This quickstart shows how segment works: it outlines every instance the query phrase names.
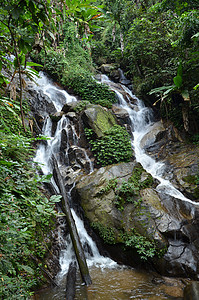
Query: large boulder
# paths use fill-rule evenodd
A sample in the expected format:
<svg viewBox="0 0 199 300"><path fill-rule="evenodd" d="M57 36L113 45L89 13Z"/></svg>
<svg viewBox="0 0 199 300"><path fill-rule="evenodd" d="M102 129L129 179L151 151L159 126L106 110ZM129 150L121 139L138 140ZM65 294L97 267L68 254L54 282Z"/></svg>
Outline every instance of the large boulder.
<svg viewBox="0 0 199 300"><path fill-rule="evenodd" d="M167 157L167 160L172 167L173 171L174 180L176 181L181 190L185 193L192 199L197 200L199 201L199 146L197 145L190 145L181 143L176 150L176 151Z"/></svg>
<svg viewBox="0 0 199 300"><path fill-rule="evenodd" d="M98 138L104 136L105 131L109 130L112 126L116 125L117 123L116 119L112 112L105 108L99 105L89 104L82 115L82 119L85 125L93 130Z"/></svg>
<svg viewBox="0 0 199 300"><path fill-rule="evenodd" d="M153 144L156 140L158 134L165 132L165 129L162 123L160 122L155 122L155 123L151 125L148 131L143 137L140 143L140 145L143 149L144 148L148 146Z"/></svg>
<svg viewBox="0 0 199 300"><path fill-rule="evenodd" d="M97 170L87 176L81 176L77 179L76 190L77 194L87 218L91 224L100 224L102 229L109 229L112 234L112 243L118 245L126 241L122 238L125 236L131 239L132 230L156 247L156 255L152 260L155 268L162 274L197 278L199 257L198 251L199 245L198 231L199 227L199 209L191 204L168 196L163 200L155 189L155 185L154 180L149 187L144 188L144 184L140 190L139 194L131 195L131 199L129 199L128 192L118 206L118 191L124 181L128 182L138 167L138 163L132 162L130 163L125 163L104 167ZM149 179L150 175L143 170L139 179L141 182ZM107 237L104 235L105 243Z"/></svg>

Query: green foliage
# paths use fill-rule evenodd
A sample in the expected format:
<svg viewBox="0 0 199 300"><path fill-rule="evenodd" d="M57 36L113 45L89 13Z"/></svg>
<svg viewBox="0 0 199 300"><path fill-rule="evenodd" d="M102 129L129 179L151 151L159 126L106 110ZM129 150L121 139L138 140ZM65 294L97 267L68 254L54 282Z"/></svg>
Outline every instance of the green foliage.
<svg viewBox="0 0 199 300"><path fill-rule="evenodd" d="M125 128L118 125L115 125L105 132L105 136L96 140L90 140L90 144L92 145L92 150L97 160L97 163L102 166L122 162L129 162L132 156L132 148L129 134L128 133ZM86 131L85 133L89 133L90 135L90 131ZM89 138L88 134L87 137Z"/></svg>
<svg viewBox="0 0 199 300"><path fill-rule="evenodd" d="M88 52L82 47L80 42L76 36L76 29L74 23L66 23L64 27L64 35L63 40L64 41L60 42L59 50L55 51L51 49L45 52L41 51L37 56L32 52L32 57L44 65L44 69L56 80L57 80L64 86L72 89L74 93L80 96L84 101L88 101L91 103L98 104L110 108L112 104L116 102L116 98L114 92L110 91L108 87L104 85L97 83L92 77L92 72L93 70L91 58Z"/></svg>
<svg viewBox="0 0 199 300"><path fill-rule="evenodd" d="M199 118L198 93L197 88L199 80L198 70L199 64L199 54L198 49L199 41L198 37L199 29L199 17L197 0L189 1L179 1L161 0L157 2L151 1L134 1L129 5L129 1L119 1L106 0L102 1L105 6L104 23L92 43L92 54L96 63L104 63L117 62L134 84L136 94L149 104L158 103L156 108L160 113L161 117L172 121L179 126L177 128L188 130L189 134L198 134L197 118ZM189 101L190 105L187 109L189 113L189 130L185 123L185 118L183 118L183 109L179 109L174 98L176 93L182 96L182 100ZM124 49L121 56L121 49L120 32L123 35ZM147 95L152 90L154 94ZM172 111L178 109L178 113ZM179 69L183 69L183 74ZM160 106L164 106L159 110Z"/></svg>
<svg viewBox="0 0 199 300"><path fill-rule="evenodd" d="M118 182L117 178L113 178L115 179L110 179L108 182L108 184L98 192L98 196L99 195L107 194L112 188L114 191L117 186Z"/></svg>
<svg viewBox="0 0 199 300"><path fill-rule="evenodd" d="M199 134L196 134L192 136L191 141L195 144L199 145Z"/></svg>
<svg viewBox="0 0 199 300"><path fill-rule="evenodd" d="M114 202L117 208L121 211L125 210L124 209L124 205L127 203L134 203L135 207L136 207L140 204L142 200L137 198L139 194L139 187L138 187L132 182L128 182L124 181L120 187L116 189L116 197Z"/></svg>
<svg viewBox="0 0 199 300"><path fill-rule="evenodd" d="M148 173L146 177L142 182L141 177L141 176L144 170L143 170L142 166L140 166L134 168L132 175L128 180L129 181L123 181L121 185L116 189L116 197L115 202L114 202L117 208L121 211L123 211L126 203L133 203L135 207L135 208L139 207L142 201L139 192L141 189L151 187L154 181L152 176Z"/></svg>
<svg viewBox="0 0 199 300"><path fill-rule="evenodd" d="M40 190L40 185L42 181L49 180L49 176L41 178L37 177L30 161L33 150L31 146L32 139L26 137L20 124L17 113L15 112L16 106L4 98L1 98L1 107L0 112L2 117L0 127L0 196L1 200L0 215L0 273L1 281L0 298L5 299L17 299L21 298L26 299L31 295L31 289L38 284L45 281L39 271L33 262L31 256L37 257L42 260L48 251L47 247L43 241L45 237L53 227L52 219L56 214L54 207L55 202L60 201L60 197L54 197L48 198L43 195Z"/></svg>
<svg viewBox="0 0 199 300"><path fill-rule="evenodd" d="M154 242L147 240L147 238L141 235L140 235L133 227L130 234L123 235L125 246L134 248L136 249L138 254L140 255L141 259L146 260L155 256L157 252L157 250Z"/></svg>
<svg viewBox="0 0 199 300"><path fill-rule="evenodd" d="M113 229L109 227L107 227L98 222L93 222L92 224L91 222L91 227L96 231L103 240L105 243L110 244L115 244L115 237Z"/></svg>
<svg viewBox="0 0 199 300"><path fill-rule="evenodd" d="M76 112L80 112L85 109L88 104L90 104L90 102L85 100L81 100L83 101L80 101L74 109Z"/></svg>
<svg viewBox="0 0 199 300"><path fill-rule="evenodd" d="M83 100L91 102L91 103L100 105L109 108L111 108L113 103L117 102L116 101L115 93L109 90L109 88L105 85L97 83L94 79L89 76L90 77L86 77L74 76L73 74L72 80L68 83L70 87L74 90L74 92L80 96Z"/></svg>
<svg viewBox="0 0 199 300"><path fill-rule="evenodd" d="M16 101L14 101L6 97L0 97L0 130L3 130L4 132L16 134L19 133L21 133L23 127L22 124L20 117L20 110L19 103ZM27 136L29 135L30 137L30 133L27 132Z"/></svg>

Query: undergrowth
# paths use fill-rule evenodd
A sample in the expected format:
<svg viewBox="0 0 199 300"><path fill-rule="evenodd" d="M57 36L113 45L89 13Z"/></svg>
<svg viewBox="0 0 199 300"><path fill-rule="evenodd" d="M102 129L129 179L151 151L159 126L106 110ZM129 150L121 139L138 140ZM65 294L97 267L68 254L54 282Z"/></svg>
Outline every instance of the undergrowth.
<svg viewBox="0 0 199 300"><path fill-rule="evenodd" d="M1 202L0 211L0 276L1 280L0 295L0 299L27 299L31 296L33 287L45 281L43 276L32 258L34 257L41 262L49 250L44 244L44 238L53 227L53 220L56 215L54 208L55 202L59 201L59 197L54 197L48 198L42 194L40 189L42 180L47 180L50 178L40 178L36 175L31 161L33 153L33 149L31 145L33 139L26 137L31 133L25 134L22 128L17 105L10 100L0 97L1 104L0 109L1 120L0 125L0 195Z"/></svg>
<svg viewBox="0 0 199 300"><path fill-rule="evenodd" d="M129 162L132 156L132 148L129 134L128 133L124 127L117 125L113 125L109 130L105 131L105 135L101 138L95 139L94 141L93 134L93 133L91 129L85 129L85 133L92 147L92 150L95 157L99 165L104 166L116 163L123 162Z"/></svg>

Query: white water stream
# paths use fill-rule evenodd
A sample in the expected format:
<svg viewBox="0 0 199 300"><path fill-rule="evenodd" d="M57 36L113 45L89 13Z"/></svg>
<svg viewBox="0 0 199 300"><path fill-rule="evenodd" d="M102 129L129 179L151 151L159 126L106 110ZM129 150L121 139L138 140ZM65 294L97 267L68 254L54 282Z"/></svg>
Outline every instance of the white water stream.
<svg viewBox="0 0 199 300"><path fill-rule="evenodd" d="M127 93L127 98L136 100L136 105L133 110L131 106L125 99L123 95L117 90L113 84L106 75L101 75L101 82L108 85L117 95L119 103L119 106L126 110L128 112L131 123L131 130L133 135L132 144L137 162L138 162L142 165L144 169L160 182L156 189L158 191L176 198L190 203L194 205L199 205L199 204L187 198L178 190L174 187L170 181L164 178L165 168L165 164L161 162L156 162L155 160L145 153L144 149L141 146L141 142L144 136L149 132L151 127L154 123L152 117L152 113L150 109L144 106L143 102L136 97L126 86L120 85L120 87Z"/></svg>

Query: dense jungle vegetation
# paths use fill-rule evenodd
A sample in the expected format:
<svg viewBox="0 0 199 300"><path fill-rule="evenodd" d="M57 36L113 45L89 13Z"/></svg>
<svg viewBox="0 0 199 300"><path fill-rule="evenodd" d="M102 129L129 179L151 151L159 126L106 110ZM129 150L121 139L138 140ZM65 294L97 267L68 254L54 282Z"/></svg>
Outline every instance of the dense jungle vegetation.
<svg viewBox="0 0 199 300"><path fill-rule="evenodd" d="M78 95L84 100L110 107L115 100L113 94L105 87L97 86L92 76L102 64L112 64L123 69L127 77L131 80L135 93L156 110L156 114L163 119L173 123L177 128L185 133L188 142L199 143L199 5L198 0L103 0L99 1L83 0L64 0L60 1L48 0L0 0L0 135L1 139L0 150L0 197L1 201L0 230L0 298L5 299L27 299L31 294L33 289L41 280L42 275L32 256L41 263L49 248L43 244L55 215L54 202L59 199L43 196L41 189L41 181L47 179L37 177L32 169L33 141L32 134L28 128L28 121L31 117L28 112L28 99L24 99L25 78L33 79L39 69L47 71L55 80ZM34 61L30 63L29 56Z"/></svg>

